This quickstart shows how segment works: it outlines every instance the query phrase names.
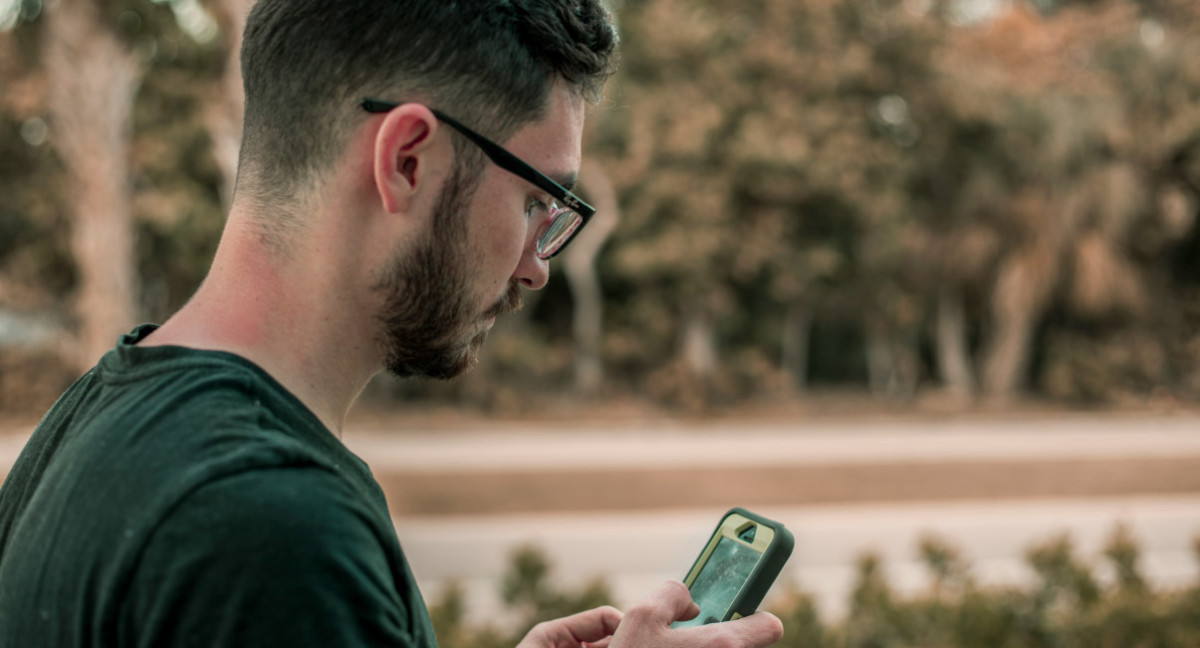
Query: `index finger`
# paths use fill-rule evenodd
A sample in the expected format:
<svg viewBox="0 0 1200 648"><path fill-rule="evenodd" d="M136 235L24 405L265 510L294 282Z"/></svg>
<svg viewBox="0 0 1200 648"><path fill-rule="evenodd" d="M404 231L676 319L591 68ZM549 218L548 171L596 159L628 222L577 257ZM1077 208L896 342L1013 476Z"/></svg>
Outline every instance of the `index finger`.
<svg viewBox="0 0 1200 648"><path fill-rule="evenodd" d="M770 612L760 611L746 617L728 622L734 625L737 632L753 639L753 646L764 646L774 644L781 640L784 634L784 628L781 620Z"/></svg>
<svg viewBox="0 0 1200 648"><path fill-rule="evenodd" d="M562 618L540 623L531 630L517 648L577 648L582 644L592 643L604 640L615 632L622 619L622 613L609 605Z"/></svg>
<svg viewBox="0 0 1200 648"><path fill-rule="evenodd" d="M692 599L689 589L679 580L668 580L659 587L647 600L660 604L671 617L667 620L668 624L675 621L692 619L699 613L700 608Z"/></svg>
<svg viewBox="0 0 1200 648"><path fill-rule="evenodd" d="M572 615L558 620L562 627L570 632L573 638L581 642L594 642L612 635L616 630L623 616L621 612L612 606L603 606L594 609Z"/></svg>

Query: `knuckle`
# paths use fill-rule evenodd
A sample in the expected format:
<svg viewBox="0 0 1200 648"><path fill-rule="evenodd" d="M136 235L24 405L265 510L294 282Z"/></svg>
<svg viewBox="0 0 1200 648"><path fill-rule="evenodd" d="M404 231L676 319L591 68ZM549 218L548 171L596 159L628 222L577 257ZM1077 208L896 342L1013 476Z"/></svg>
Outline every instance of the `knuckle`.
<svg viewBox="0 0 1200 648"><path fill-rule="evenodd" d="M686 585L685 585L680 581L672 580L667 582L672 591L670 594L673 598L677 598L685 600L691 600L691 595Z"/></svg>
<svg viewBox="0 0 1200 648"><path fill-rule="evenodd" d="M608 605L598 607L598 610L602 616L602 617L619 620L623 617L623 612L614 606Z"/></svg>
<svg viewBox="0 0 1200 648"><path fill-rule="evenodd" d="M642 602L629 609L625 616L626 619L636 624L640 624L651 620L655 618L657 614L656 607L652 602Z"/></svg>

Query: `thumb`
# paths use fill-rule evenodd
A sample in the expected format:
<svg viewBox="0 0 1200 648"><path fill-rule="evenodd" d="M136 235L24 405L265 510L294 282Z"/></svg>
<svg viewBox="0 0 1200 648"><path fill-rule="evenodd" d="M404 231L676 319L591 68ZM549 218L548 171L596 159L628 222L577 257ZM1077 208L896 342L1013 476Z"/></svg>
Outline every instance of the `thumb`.
<svg viewBox="0 0 1200 648"><path fill-rule="evenodd" d="M769 612L759 611L749 616L726 622L727 627L737 630L737 634L745 638L750 645L757 645L764 646L774 644L782 639L784 632L783 624L779 618Z"/></svg>

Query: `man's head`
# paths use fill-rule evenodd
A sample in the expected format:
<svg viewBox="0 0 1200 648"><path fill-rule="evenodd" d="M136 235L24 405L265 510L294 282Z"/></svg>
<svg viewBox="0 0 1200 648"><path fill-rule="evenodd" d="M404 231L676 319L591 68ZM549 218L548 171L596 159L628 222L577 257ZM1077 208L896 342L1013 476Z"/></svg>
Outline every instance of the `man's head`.
<svg viewBox="0 0 1200 648"><path fill-rule="evenodd" d="M494 140L501 142L523 125L542 115L552 86L562 80L586 98L595 96L615 66L616 35L600 0L258 0L248 18L241 52L246 102L239 190L263 205L281 208L304 190L338 156L349 135L363 120L358 105L363 97L420 99L451 114ZM465 163L481 164L481 155L460 137L455 145Z"/></svg>
<svg viewBox="0 0 1200 648"><path fill-rule="evenodd" d="M541 184L505 165L487 165L478 138L517 147L511 151L563 183L577 171L583 100L596 97L615 64L615 34L600 0L259 0L248 19L242 53L246 98L244 137L237 193L261 239L286 252L292 236L308 230L310 198L344 211L335 220L351 224L363 209L385 216L360 244L392 246L382 254L363 254L371 270L373 336L384 365L395 374L452 377L469 367L495 316L519 306L518 284L537 289L545 280L545 261L527 255L548 206L553 204ZM355 201L354 187L373 186L381 200L372 206ZM366 96L394 103L381 110L363 110ZM429 153L434 130L445 154ZM361 164L374 156L373 178Z"/></svg>

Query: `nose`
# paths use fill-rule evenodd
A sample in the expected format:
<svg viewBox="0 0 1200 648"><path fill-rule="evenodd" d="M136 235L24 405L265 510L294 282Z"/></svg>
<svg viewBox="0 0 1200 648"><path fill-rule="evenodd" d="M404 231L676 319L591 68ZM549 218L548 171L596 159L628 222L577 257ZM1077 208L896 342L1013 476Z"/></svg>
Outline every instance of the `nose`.
<svg viewBox="0 0 1200 648"><path fill-rule="evenodd" d="M513 276L526 288L533 290L540 290L547 284L549 273L549 261L538 257L536 253L536 243L531 239L524 250L520 261Z"/></svg>

